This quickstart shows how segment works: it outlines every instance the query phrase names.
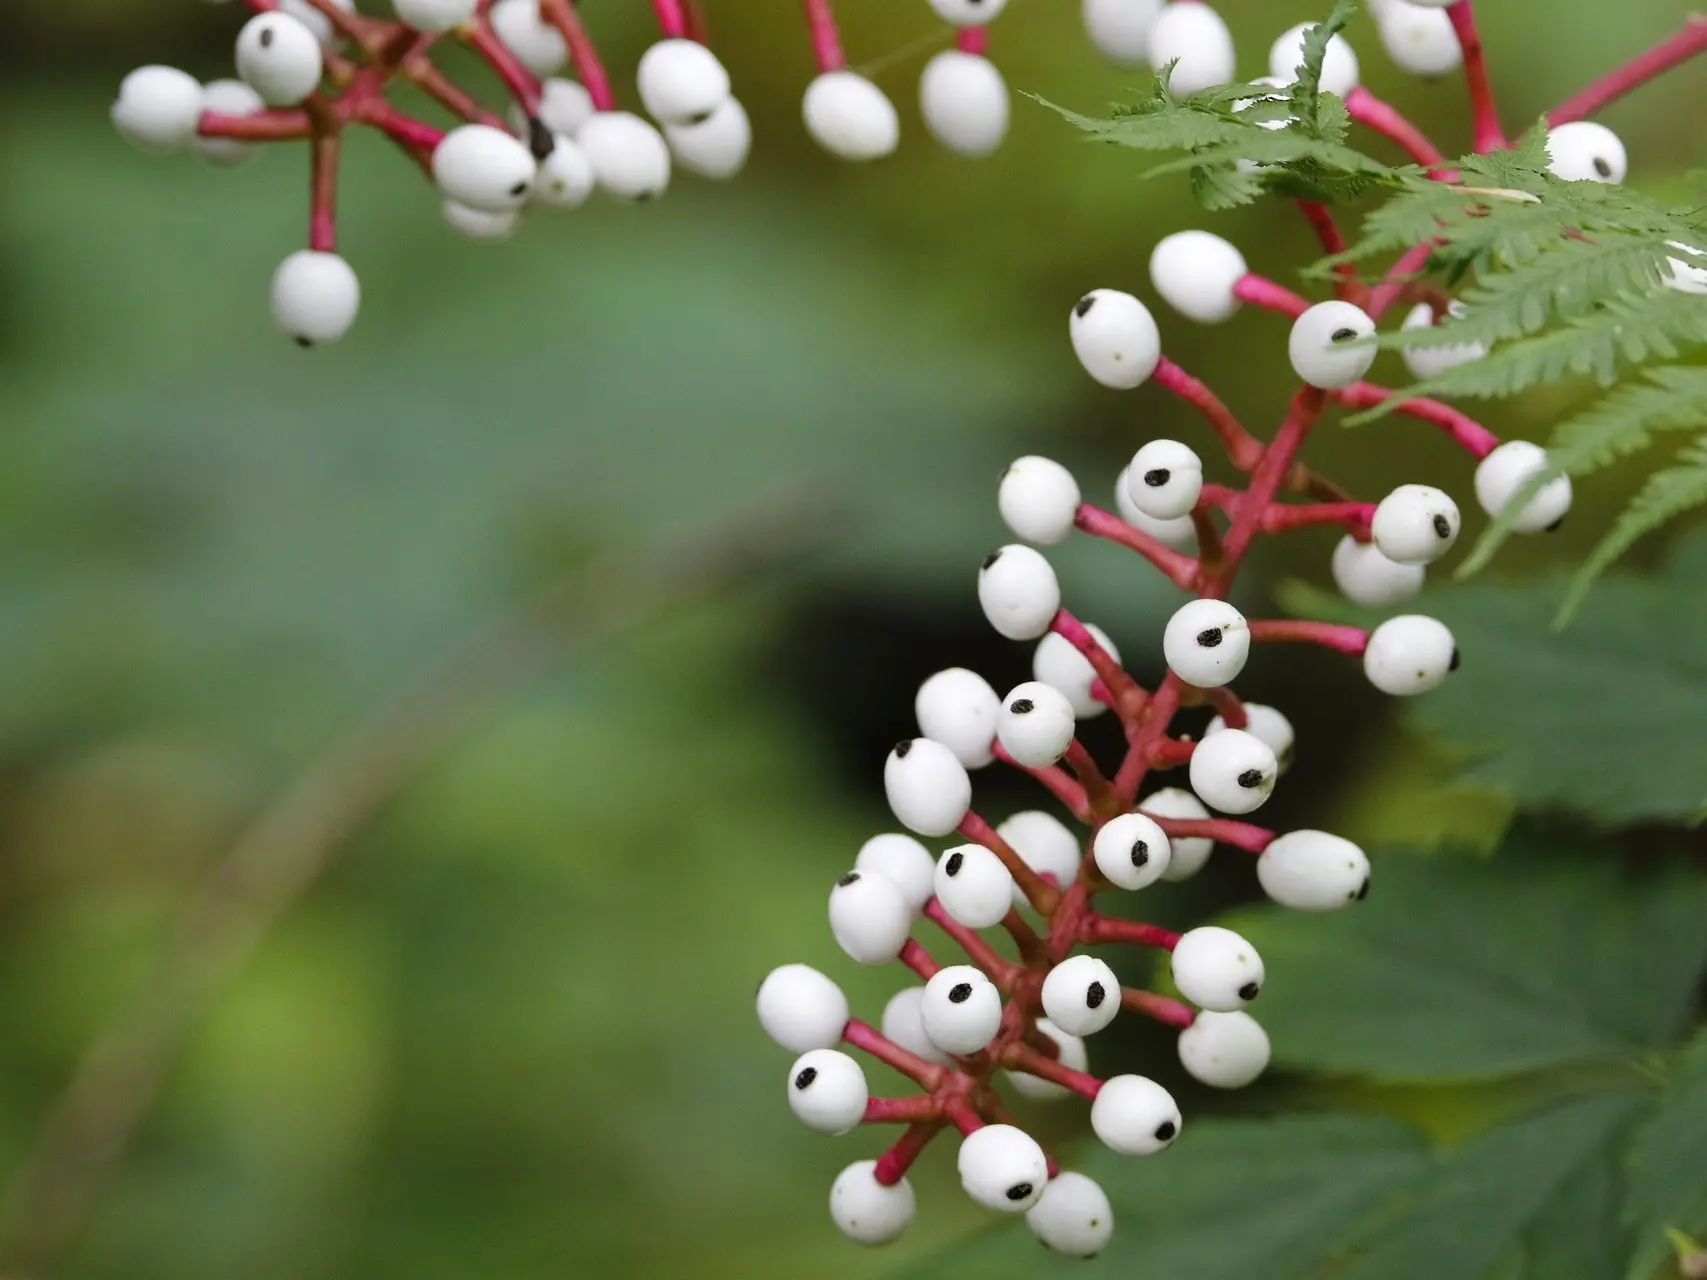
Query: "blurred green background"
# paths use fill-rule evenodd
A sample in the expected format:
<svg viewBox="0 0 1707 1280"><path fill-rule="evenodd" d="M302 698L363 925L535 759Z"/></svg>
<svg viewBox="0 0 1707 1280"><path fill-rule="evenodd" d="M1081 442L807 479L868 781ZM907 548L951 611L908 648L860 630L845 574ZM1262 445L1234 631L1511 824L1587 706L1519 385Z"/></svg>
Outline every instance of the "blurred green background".
<svg viewBox="0 0 1707 1280"><path fill-rule="evenodd" d="M131 151L106 125L107 104L124 70L154 60L227 75L235 9L148 0L7 0L0 83L0 1165L15 1167L83 1048L143 982L183 903L251 816L404 676L600 551L700 525L803 480L822 489L817 552L776 579L658 622L505 701L448 755L432 760L288 915L198 1030L63 1274L89 1278L875 1276L981 1226L941 1148L921 1164L919 1223L893 1251L869 1254L841 1240L823 1209L833 1172L882 1142L802 1133L782 1101L784 1059L751 1017L753 985L774 964L800 959L830 971L873 1019L899 976L848 964L827 935L823 894L866 835L889 826L878 782L883 751L910 728L912 689L938 666L971 664L1002 687L1023 677L1030 655L987 634L972 591L977 560L1005 538L992 501L1000 467L1024 451L1058 456L1100 503L1137 442L1201 429L1154 387L1119 396L1088 383L1065 341L1069 304L1095 285L1148 291L1143 269L1155 238L1204 221L1180 183L1140 184L1133 154L1086 146L1054 115L1018 96L1007 146L982 163L948 155L918 125L912 88L925 53L885 60L935 29L924 0L846 0L843 39L903 108L902 151L878 167L849 168L814 152L797 120L811 59L796 5L713 0L708 17L758 137L750 169L727 187L680 177L662 202L533 219L512 244L479 247L450 234L420 176L370 136L351 142L342 195L342 248L365 282L364 314L347 342L305 355L277 337L265 312L270 271L304 237L306 164L284 151L232 173ZM1300 762L1263 818L1383 842L1492 844L1514 803L1497 781L1457 784L1452 751L1399 727L1348 664L1296 652L1252 664L1248 690L1300 724ZM1671 0L1509 2L1481 15L1508 124L1517 126L1680 21ZM1067 0L1013 0L991 46L1012 87L1094 112L1134 78L1096 59ZM1260 434L1278 420L1287 386L1281 323L1252 312L1215 331L1162 317L1168 352L1208 379ZM1153 675L1172 590L1110 547L1070 545L1057 556L1069 606L1110 630L1141 675ZM1406 479L1467 489L1464 461L1424 427L1392 421L1361 432L1323 431L1311 461L1371 497ZM1631 149L1633 182L1660 185L1701 162L1707 79L1697 65L1607 113ZM1261 1111L1323 1088L1278 1082L1245 1098L1208 1099L1184 1086L1168 1040L1139 1027L1098 1041L1092 1067L1133 1063L1182 1091L1189 1118L1213 1106ZM1468 136L1461 85L1403 79L1359 26L1366 81L1454 148ZM1515 576L1579 556L1629 490L1628 476L1596 481L1558 537L1509 547L1500 569ZM1288 284L1314 249L1301 222L1266 204L1210 223ZM587 0L582 9L625 95L650 26L644 4ZM1284 0L1229 0L1244 75L1263 73L1272 35L1326 7ZM1146 905L1170 925L1252 896L1250 871L1223 857L1203 879ZM1280 575L1323 582L1331 536L1307 534L1259 558L1244 589L1255 608ZM1489 413L1495 430L1537 437L1583 389L1564 386ZM1070 1153L1084 1124L1070 1107L1029 1121ZM978 804L996 818L1033 798L992 777ZM1450 1128L1458 1111L1438 1100L1408 1110ZM1545 643L1545 605L1524 623Z"/></svg>

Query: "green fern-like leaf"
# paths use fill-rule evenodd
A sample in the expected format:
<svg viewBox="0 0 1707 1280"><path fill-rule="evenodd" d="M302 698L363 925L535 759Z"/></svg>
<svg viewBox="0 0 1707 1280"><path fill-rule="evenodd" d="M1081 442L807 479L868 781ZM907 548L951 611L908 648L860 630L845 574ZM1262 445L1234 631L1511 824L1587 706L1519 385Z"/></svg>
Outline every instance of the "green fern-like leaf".
<svg viewBox="0 0 1707 1280"><path fill-rule="evenodd" d="M1204 208L1211 211L1220 211L1252 203L1264 193L1264 183L1254 174L1229 165L1202 165L1193 168L1190 173L1193 195Z"/></svg>
<svg viewBox="0 0 1707 1280"><path fill-rule="evenodd" d="M1336 113L1331 107L1324 116L1322 108L1325 96L1319 86L1329 41L1347 25L1358 8L1348 0L1338 0L1328 17L1305 32L1296 77L1290 88L1289 101L1295 128L1305 136L1317 140L1343 141L1349 121L1342 104ZM1330 133L1336 130L1338 137L1330 137Z"/></svg>

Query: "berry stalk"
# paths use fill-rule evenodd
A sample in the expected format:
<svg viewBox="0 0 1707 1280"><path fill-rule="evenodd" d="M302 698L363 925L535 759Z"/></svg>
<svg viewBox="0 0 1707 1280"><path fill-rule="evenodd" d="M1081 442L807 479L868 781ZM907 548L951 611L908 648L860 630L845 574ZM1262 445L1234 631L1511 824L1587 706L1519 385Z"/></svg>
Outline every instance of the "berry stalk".
<svg viewBox="0 0 1707 1280"><path fill-rule="evenodd" d="M1484 52L1475 20L1471 0L1457 0L1446 10L1462 50L1464 72L1472 108L1474 149L1479 153L1503 149L1508 145L1500 123Z"/></svg>
<svg viewBox="0 0 1707 1280"><path fill-rule="evenodd" d="M1592 116L1613 102L1693 57L1707 50L1707 14L1690 14L1681 30L1654 47L1587 86L1547 115L1551 125L1569 123Z"/></svg>

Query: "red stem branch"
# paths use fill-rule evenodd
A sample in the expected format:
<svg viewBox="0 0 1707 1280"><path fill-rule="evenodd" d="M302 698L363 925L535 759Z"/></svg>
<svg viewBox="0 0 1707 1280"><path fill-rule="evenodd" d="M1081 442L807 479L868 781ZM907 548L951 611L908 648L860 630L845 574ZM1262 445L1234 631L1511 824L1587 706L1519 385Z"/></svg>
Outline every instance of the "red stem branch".
<svg viewBox="0 0 1707 1280"><path fill-rule="evenodd" d="M580 80L596 110L609 111L616 109L616 101L608 77L594 45L574 11L570 0L539 0L541 16L556 29L565 41Z"/></svg>
<svg viewBox="0 0 1707 1280"><path fill-rule="evenodd" d="M1208 700L1215 708L1227 728L1242 729L1247 728L1248 718L1244 705L1236 693L1229 687L1221 686L1205 691Z"/></svg>
<svg viewBox="0 0 1707 1280"><path fill-rule="evenodd" d="M1196 409L1219 438L1230 459L1237 468L1247 472L1254 469L1262 455L1262 444L1245 429L1231 412L1202 381L1185 372L1180 366L1164 355L1160 359L1152 378L1155 382Z"/></svg>
<svg viewBox="0 0 1707 1280"><path fill-rule="evenodd" d="M1500 445L1499 438L1466 414L1440 401L1425 397L1413 397L1403 401L1394 408L1396 412L1431 424L1445 431L1453 441L1480 461ZM1393 390L1367 382L1360 382L1335 393L1336 399L1349 407L1360 409L1372 408L1390 402L1396 394Z"/></svg>
<svg viewBox="0 0 1707 1280"><path fill-rule="evenodd" d="M1246 274L1234 284L1234 295L1242 301L1294 318L1302 314L1312 304L1306 298L1272 280L1253 274Z"/></svg>
<svg viewBox="0 0 1707 1280"><path fill-rule="evenodd" d="M1160 769L1174 768L1186 763L1190 760L1196 749L1196 743L1188 740L1162 737L1150 741L1146 747L1146 762L1151 768Z"/></svg>
<svg viewBox="0 0 1707 1280"><path fill-rule="evenodd" d="M1352 90L1344 102L1353 120L1383 135L1399 145L1417 163L1442 172L1430 176L1444 176L1445 156L1423 132L1395 108L1360 85Z"/></svg>
<svg viewBox="0 0 1707 1280"><path fill-rule="evenodd" d="M1187 588L1195 578L1198 564L1195 559L1171 548L1154 537L1135 528L1117 515L1087 503L1081 504L1075 519L1076 526L1084 532L1122 545L1142 555L1180 588Z"/></svg>
<svg viewBox="0 0 1707 1280"><path fill-rule="evenodd" d="M1467 86L1472 107L1474 147L1478 153L1501 149L1507 145L1494 99L1483 48L1475 21L1471 0L1458 0L1446 10L1460 43Z"/></svg>
<svg viewBox="0 0 1707 1280"><path fill-rule="evenodd" d="M509 92L529 116L538 116L540 81L498 38L488 23L483 21L462 29L460 34L467 45L492 67Z"/></svg>
<svg viewBox="0 0 1707 1280"><path fill-rule="evenodd" d="M1041 916L1051 916L1060 900L1061 892L1043 880L1007 842L977 813L969 811L958 827L957 832L967 839L984 846L1000 858L1030 904Z"/></svg>
<svg viewBox="0 0 1707 1280"><path fill-rule="evenodd" d="M298 140L311 136L313 126L308 111L299 108L266 109L247 115L227 115L210 112L203 112L198 122L197 132L200 136L259 142Z"/></svg>
<svg viewBox="0 0 1707 1280"><path fill-rule="evenodd" d="M1152 924L1116 919L1089 913L1080 923L1079 936L1082 941L1094 943L1119 943L1172 951L1182 935Z"/></svg>
<svg viewBox="0 0 1707 1280"><path fill-rule="evenodd" d="M1060 1085L1090 1100L1095 1100L1102 1087L1102 1081L1093 1075L1066 1066L1058 1061L1022 1042L1016 1041L1005 1048L1002 1054L1002 1062L1008 1069L1023 1072Z"/></svg>
<svg viewBox="0 0 1707 1280"><path fill-rule="evenodd" d="M1385 274L1383 282L1372 290L1366 310L1372 319L1378 320L1403 295L1415 276L1426 267L1434 247L1433 241L1420 244L1408 250L1396 260Z"/></svg>
<svg viewBox="0 0 1707 1280"><path fill-rule="evenodd" d="M908 938L898 955L898 959L922 979L927 981L937 973L941 967L928 952L924 946L915 939Z"/></svg>
<svg viewBox="0 0 1707 1280"><path fill-rule="evenodd" d="M1300 200L1296 203L1316 234L1325 254L1332 256L1343 252L1347 245L1332 213L1326 205L1314 201ZM1363 286L1358 282L1355 264L1345 263L1335 267L1334 272L1338 282L1336 291L1341 298L1354 299L1361 294Z"/></svg>
<svg viewBox="0 0 1707 1280"><path fill-rule="evenodd" d="M1004 959L975 931L953 919L934 896L924 905L923 914L960 946L972 963L990 977L994 984L1006 991L1011 988L1021 967Z"/></svg>
<svg viewBox="0 0 1707 1280"><path fill-rule="evenodd" d="M980 25L961 27L956 35L956 48L961 52L982 56L986 55L989 42L989 27Z"/></svg>
<svg viewBox="0 0 1707 1280"><path fill-rule="evenodd" d="M1239 848L1254 854L1260 854L1275 838L1274 833L1267 829L1229 819L1182 819L1166 817L1139 809L1155 821L1170 838L1204 837Z"/></svg>
<svg viewBox="0 0 1707 1280"><path fill-rule="evenodd" d="M1375 504L1354 502L1299 505L1271 504L1262 514L1261 529L1264 534L1276 534L1303 528L1329 524L1344 525L1358 541L1368 541L1370 525L1375 509Z"/></svg>
<svg viewBox="0 0 1707 1280"><path fill-rule="evenodd" d="M311 200L308 245L311 250L330 253L337 252L336 198L342 134L335 128L316 132L311 143Z"/></svg>
<svg viewBox="0 0 1707 1280"><path fill-rule="evenodd" d="M861 1050L912 1079L927 1090L936 1090L948 1073L947 1069L914 1054L889 1040L869 1024L857 1019L850 1019L842 1031L843 1041Z"/></svg>
<svg viewBox="0 0 1707 1280"><path fill-rule="evenodd" d="M667 38L687 38L688 24L680 0L653 0L653 6L662 34Z"/></svg>
<svg viewBox="0 0 1707 1280"><path fill-rule="evenodd" d="M1047 789L1082 823L1090 822L1091 811L1084 788L1057 766L1036 767L1023 765L1013 759L999 743L993 745L993 752L996 758L1028 774Z"/></svg>
<svg viewBox="0 0 1707 1280"><path fill-rule="evenodd" d="M869 1098L861 1123L868 1124L901 1123L914 1124L939 1120L942 1113L941 1101L933 1093L898 1098Z"/></svg>
<svg viewBox="0 0 1707 1280"><path fill-rule="evenodd" d="M877 1161L874 1176L879 1185L892 1186L899 1183L923 1149L945 1125L941 1118L914 1123L903 1134Z"/></svg>
<svg viewBox="0 0 1707 1280"><path fill-rule="evenodd" d="M1196 1012L1189 1006L1179 1001L1151 992L1122 987L1122 1003L1123 1007L1169 1025L1182 1029L1190 1027L1196 1019Z"/></svg>
<svg viewBox="0 0 1707 1280"><path fill-rule="evenodd" d="M1360 628L1308 620L1286 619L1261 619L1248 622L1250 638L1253 643L1311 643L1351 656L1361 656L1367 646L1368 632Z"/></svg>
<svg viewBox="0 0 1707 1280"><path fill-rule="evenodd" d="M1263 453L1261 460L1253 474L1251 484L1225 539L1225 566L1201 593L1207 597L1223 599L1240 561L1257 533L1263 512L1273 501L1295 457L1321 413L1326 393L1317 388L1303 387L1294 395L1287 418Z"/></svg>
<svg viewBox="0 0 1707 1280"><path fill-rule="evenodd" d="M1548 115L1549 124L1557 125L1579 120L1595 114L1609 104L1692 57L1707 50L1707 15L1691 14L1681 30L1654 47L1592 83L1568 99Z"/></svg>
<svg viewBox="0 0 1707 1280"><path fill-rule="evenodd" d="M845 65L845 59L838 34L830 0L803 0L807 20L814 53L820 72L829 72L842 69Z"/></svg>

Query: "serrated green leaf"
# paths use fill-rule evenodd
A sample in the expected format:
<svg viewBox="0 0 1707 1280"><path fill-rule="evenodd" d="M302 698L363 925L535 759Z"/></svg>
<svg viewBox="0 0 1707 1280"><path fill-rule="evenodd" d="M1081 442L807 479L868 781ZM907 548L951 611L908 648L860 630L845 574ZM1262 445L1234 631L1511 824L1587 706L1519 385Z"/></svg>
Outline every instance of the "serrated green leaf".
<svg viewBox="0 0 1707 1280"><path fill-rule="evenodd" d="M1369 899L1355 908L1321 918L1266 907L1241 915L1236 926L1263 954L1268 979L1255 1012L1269 1032L1276 1064L1293 1069L1412 1081L1495 1077L1571 1063L1628 1059L1669 1043L1681 1025L1707 957L1707 877L1679 863L1656 863L1637 874L1595 850L1531 828L1517 827L1493 859L1425 858L1375 851Z"/></svg>
<svg viewBox="0 0 1707 1280"><path fill-rule="evenodd" d="M1190 175L1193 195L1204 208L1213 211L1220 211L1251 203L1263 193L1263 183L1257 176L1234 165L1200 165L1191 170Z"/></svg>
<svg viewBox="0 0 1707 1280"><path fill-rule="evenodd" d="M1627 1271L1628 1280L1649 1280L1656 1268L1672 1253L1669 1232L1699 1233L1707 1229L1707 1146L1707 1030L1698 1032L1677 1062L1657 1113L1637 1132L1629 1150L1628 1219L1636 1229L1635 1250Z"/></svg>
<svg viewBox="0 0 1707 1280"><path fill-rule="evenodd" d="M1348 23L1358 7L1349 0L1336 0L1336 4L1326 19L1305 31L1294 81L1290 86L1289 99L1296 127L1309 137L1320 139L1330 136L1322 129L1321 101L1325 96L1319 86L1328 44ZM1330 111L1328 118L1331 122L1335 118Z"/></svg>

